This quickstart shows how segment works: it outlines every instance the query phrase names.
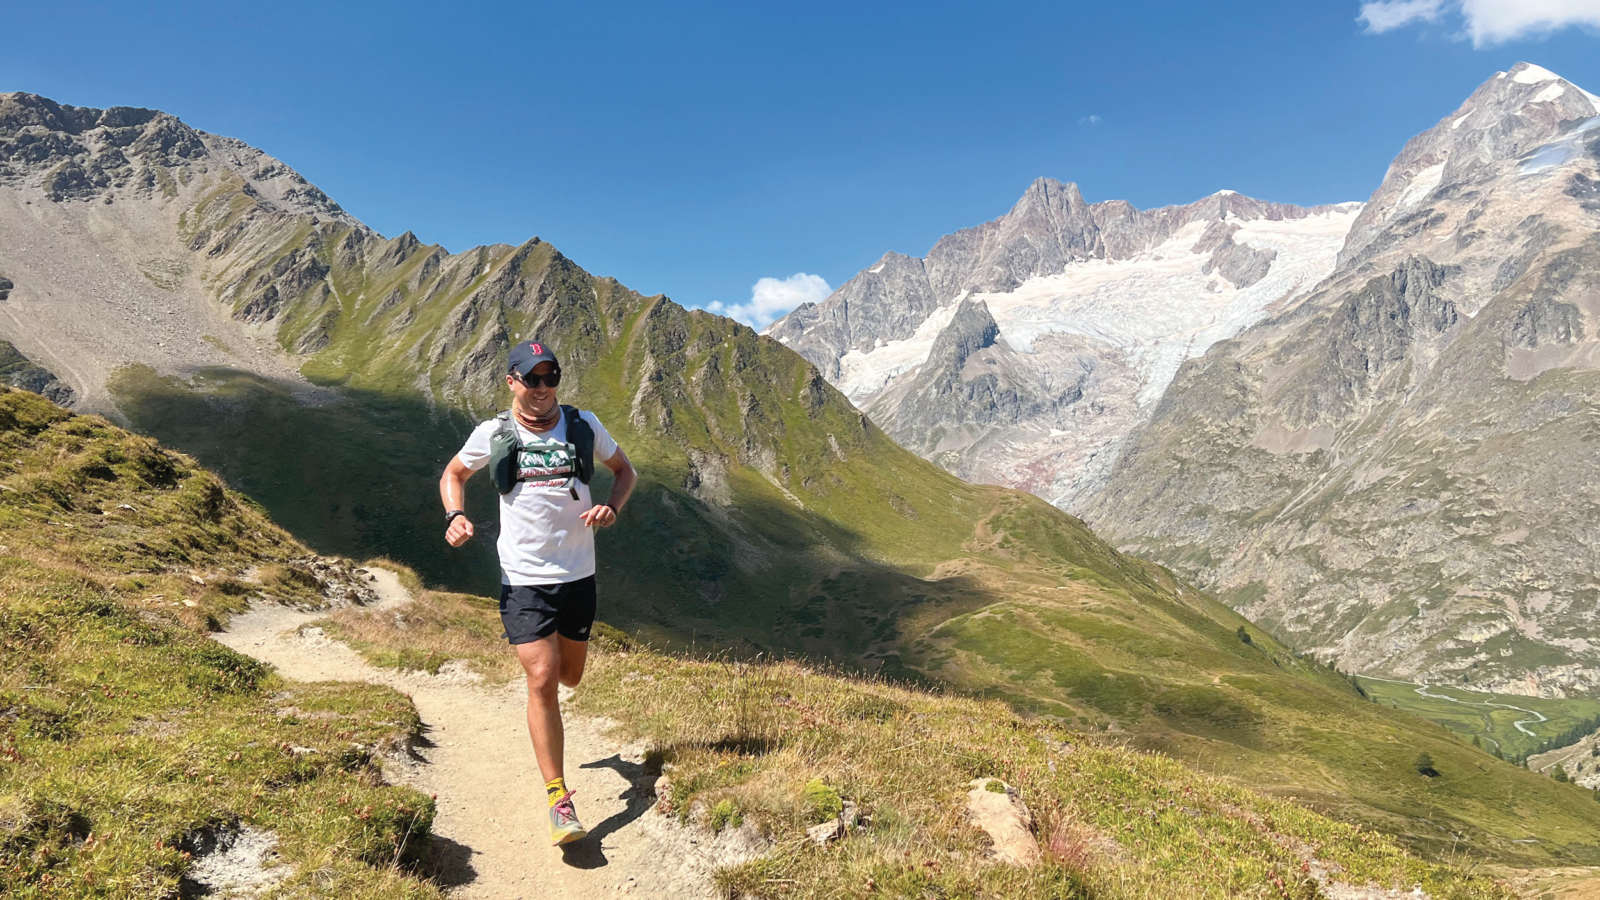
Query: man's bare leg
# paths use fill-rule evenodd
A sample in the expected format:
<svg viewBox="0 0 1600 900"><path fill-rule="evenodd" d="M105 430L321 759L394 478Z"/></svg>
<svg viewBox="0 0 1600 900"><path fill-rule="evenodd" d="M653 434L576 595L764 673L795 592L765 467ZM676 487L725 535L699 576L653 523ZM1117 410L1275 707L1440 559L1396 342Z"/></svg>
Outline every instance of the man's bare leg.
<svg viewBox="0 0 1600 900"><path fill-rule="evenodd" d="M564 734L560 715L558 693L558 677L560 665L560 650L557 636L553 634L535 641L514 646L526 674L528 691L527 724L540 771L545 783L563 776Z"/></svg>
<svg viewBox="0 0 1600 900"><path fill-rule="evenodd" d="M581 680L586 661L587 644L553 634L535 641L514 646L527 677L528 693L527 718L529 731L542 777L546 783L564 776L564 730L559 707L558 683L574 688Z"/></svg>
<svg viewBox="0 0 1600 900"><path fill-rule="evenodd" d="M558 643L560 658L559 679L561 684L574 689L580 682L585 668L588 642L571 640L558 635Z"/></svg>

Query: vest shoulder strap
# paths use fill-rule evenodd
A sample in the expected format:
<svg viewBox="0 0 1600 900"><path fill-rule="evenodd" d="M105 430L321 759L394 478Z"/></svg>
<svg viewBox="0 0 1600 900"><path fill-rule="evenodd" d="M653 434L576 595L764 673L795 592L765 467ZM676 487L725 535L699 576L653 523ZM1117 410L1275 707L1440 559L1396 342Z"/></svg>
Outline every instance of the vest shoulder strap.
<svg viewBox="0 0 1600 900"><path fill-rule="evenodd" d="M579 480L585 484L590 483L594 470L594 452L595 434L588 422L582 418L580 410L576 407L563 404L561 407L567 423L567 440L576 450L575 462Z"/></svg>
<svg viewBox="0 0 1600 900"><path fill-rule="evenodd" d="M516 456L521 447L521 443L512 420L512 411L508 409L497 414L495 418L498 425L490 441L490 469L492 478L500 494L509 494L514 488L517 482L516 471Z"/></svg>

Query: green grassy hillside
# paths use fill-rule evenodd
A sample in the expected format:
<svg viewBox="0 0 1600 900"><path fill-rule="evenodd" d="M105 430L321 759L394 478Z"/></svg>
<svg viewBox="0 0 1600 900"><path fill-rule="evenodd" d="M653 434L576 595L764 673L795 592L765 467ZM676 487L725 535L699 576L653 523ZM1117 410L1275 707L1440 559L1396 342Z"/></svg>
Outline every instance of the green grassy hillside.
<svg viewBox="0 0 1600 900"><path fill-rule="evenodd" d="M620 525L600 535L605 618L659 646L810 655L899 676L928 677L1007 700L1084 728L1116 731L1135 746L1158 750L1395 834L1433 852L1464 844L1493 857L1526 861L1600 859L1594 839L1600 808L1587 794L1506 765L1438 727L1366 702L1338 675L1302 659L1257 631L1248 645L1237 637L1244 620L1156 567L1114 552L1074 519L1025 494L962 483L892 444L787 351L726 319L684 311L661 299L631 298L647 310L574 328L577 334L617 336L574 348L575 399L607 421L641 469L641 484ZM351 374L336 403L304 406L285 389L243 373L207 372L187 383L128 369L118 386L133 422L222 467L267 507L332 551L416 560L435 566L428 579L471 588L494 583L491 540L451 552L441 543L432 483L471 419L464 413L437 413ZM492 491L479 482L472 507L480 521L492 521ZM1421 777L1411 763L1423 747L1436 758L1441 778Z"/></svg>
<svg viewBox="0 0 1600 900"><path fill-rule="evenodd" d="M278 854L297 872L284 883L289 895L364 898L438 898L438 890L418 874L427 871L433 800L408 788L384 786L377 757L405 746L419 727L411 701L393 690L363 685L287 684L262 665L210 641L204 630L259 595L294 603L320 599L316 580L300 561L310 552L193 462L93 417L74 417L33 395L0 388L0 895L10 898L135 898L193 896L197 887L182 883L196 854L242 824L275 834Z"/></svg>

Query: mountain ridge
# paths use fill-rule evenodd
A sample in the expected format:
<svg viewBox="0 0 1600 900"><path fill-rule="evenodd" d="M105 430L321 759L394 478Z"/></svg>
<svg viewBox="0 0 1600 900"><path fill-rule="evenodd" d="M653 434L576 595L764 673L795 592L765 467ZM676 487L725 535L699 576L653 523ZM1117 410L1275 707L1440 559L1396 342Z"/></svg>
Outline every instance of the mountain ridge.
<svg viewBox="0 0 1600 900"><path fill-rule="evenodd" d="M1140 210L1120 199L1087 205L1075 184L1039 177L1004 216L941 238L923 259L889 252L818 304L804 304L765 331L808 359L902 444L966 479L1026 489L1074 511L1103 483L1128 431L1143 419L1181 361L1228 337L1304 291L1325 274L1360 204L1303 207L1259 201L1226 189L1186 205ZM968 369L956 383L942 375L952 364L938 337L968 297L984 301L1000 328L988 369ZM998 392L966 381L989 376L1005 384Z"/></svg>

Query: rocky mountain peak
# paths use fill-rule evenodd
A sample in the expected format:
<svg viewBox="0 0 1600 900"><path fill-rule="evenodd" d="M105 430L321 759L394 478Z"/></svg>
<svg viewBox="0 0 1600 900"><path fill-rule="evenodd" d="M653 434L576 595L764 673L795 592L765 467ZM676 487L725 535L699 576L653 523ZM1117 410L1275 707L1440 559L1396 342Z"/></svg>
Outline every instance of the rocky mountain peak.
<svg viewBox="0 0 1600 900"><path fill-rule="evenodd" d="M1079 186L1073 182L1061 182L1051 177L1039 177L1032 182L1010 211L1010 216L1015 217L1037 214L1048 215L1051 210L1077 210L1086 209L1088 205L1084 200Z"/></svg>
<svg viewBox="0 0 1600 900"><path fill-rule="evenodd" d="M980 300L965 299L959 305L949 325L944 328L934 342L929 358L946 362L959 372L971 354L994 344L1000 335L999 327L992 316L986 303Z"/></svg>
<svg viewBox="0 0 1600 900"><path fill-rule="evenodd" d="M1498 72L1478 87L1456 111L1409 141L1396 158L1350 232L1338 259L1341 267L1356 261L1385 227L1424 207L1429 196L1474 182L1499 163L1525 154L1560 136L1576 122L1600 115L1600 98L1544 68L1521 61L1508 72Z"/></svg>
<svg viewBox="0 0 1600 900"><path fill-rule="evenodd" d="M957 296L962 291L1003 291L1013 289L1031 276L1059 272L1067 264L1104 256L1104 249L1092 211L1076 185L1041 177L1033 182L1008 214L976 228L959 231L938 241L926 257L930 287L940 300Z"/></svg>
<svg viewBox="0 0 1600 900"><path fill-rule="evenodd" d="M60 104L36 94L23 92L0 93L0 131L11 132L33 129L77 135L97 127L122 128L142 126L159 117L173 118L157 110L127 107L113 107L104 110Z"/></svg>
<svg viewBox="0 0 1600 900"><path fill-rule="evenodd" d="M1327 275L1360 204L1310 208L1265 202L1225 189L1188 204L1141 210L1125 200L1088 203L1075 183L1044 177L1033 180L1005 215L941 238L923 259L887 252L819 304L802 306L770 327L767 333L801 354L903 445L969 479L1015 485L1067 506L1100 483L1127 431L1140 421L1183 361L1257 320L1273 305L1300 296Z"/></svg>
<svg viewBox="0 0 1600 900"><path fill-rule="evenodd" d="M1184 567L1255 620L1347 668L1392 677L1552 696L1593 692L1600 684L1600 649L1591 642L1595 488L1600 459L1586 431L1600 397L1600 340L1595 331L1600 262L1595 185L1600 174L1600 107L1595 97L1546 69L1523 63L1487 79L1455 111L1405 144L1352 229L1329 276L1277 313L1185 365L1123 453L1084 517L1141 551Z"/></svg>
<svg viewBox="0 0 1600 900"><path fill-rule="evenodd" d="M243 182L245 192L278 208L366 230L325 194L286 165L243 142L194 129L168 113L150 109L125 107L102 109L64 105L32 93L0 93L0 184L38 188L53 202L109 200L120 190L139 196L176 196L179 185L188 185L195 175L234 176Z"/></svg>

